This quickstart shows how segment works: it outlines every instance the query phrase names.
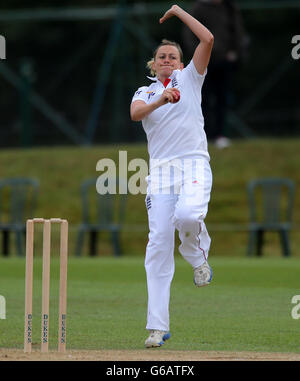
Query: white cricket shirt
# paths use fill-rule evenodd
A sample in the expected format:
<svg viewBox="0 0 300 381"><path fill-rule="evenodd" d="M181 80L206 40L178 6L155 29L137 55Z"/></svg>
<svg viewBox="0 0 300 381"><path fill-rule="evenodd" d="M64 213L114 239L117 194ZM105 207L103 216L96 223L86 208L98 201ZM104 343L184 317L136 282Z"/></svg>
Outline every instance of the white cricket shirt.
<svg viewBox="0 0 300 381"><path fill-rule="evenodd" d="M204 120L201 107L201 90L205 77L207 71L202 75L198 73L192 60L183 70L174 70L170 78L171 80L166 88L174 87L179 89L180 93L180 101L174 104L168 103L160 107L155 110L142 120L142 124L147 136L148 148L150 159L171 160L175 158L182 158L186 156L205 156L209 161L209 154L207 148L207 140L204 128ZM161 95L165 89L164 85L156 78L147 77L154 81L149 87L145 86L139 88L133 96L132 101L141 100L148 104L157 100Z"/></svg>

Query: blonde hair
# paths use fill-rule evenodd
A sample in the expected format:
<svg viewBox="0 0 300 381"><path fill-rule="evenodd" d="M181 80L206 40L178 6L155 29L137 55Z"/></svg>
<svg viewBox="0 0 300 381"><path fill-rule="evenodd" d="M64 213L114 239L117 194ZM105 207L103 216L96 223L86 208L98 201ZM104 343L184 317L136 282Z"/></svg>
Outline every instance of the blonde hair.
<svg viewBox="0 0 300 381"><path fill-rule="evenodd" d="M152 67L152 66L154 62L154 58L153 58L149 60L146 65L146 68L149 69L151 76L155 76L156 74L155 70Z"/></svg>
<svg viewBox="0 0 300 381"><path fill-rule="evenodd" d="M172 46L176 47L179 52L181 62L183 62L183 53L181 48L179 44L176 42L165 39L162 40L162 41L153 52L153 58L152 58L147 62L146 67L150 70L150 74L153 76L157 75L156 74L155 70L152 67L153 64L158 50L161 46Z"/></svg>

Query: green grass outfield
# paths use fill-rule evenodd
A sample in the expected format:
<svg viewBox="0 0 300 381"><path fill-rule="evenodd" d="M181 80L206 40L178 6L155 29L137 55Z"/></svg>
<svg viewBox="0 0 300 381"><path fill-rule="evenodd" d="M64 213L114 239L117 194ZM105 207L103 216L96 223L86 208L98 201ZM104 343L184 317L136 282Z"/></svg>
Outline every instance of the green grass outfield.
<svg viewBox="0 0 300 381"><path fill-rule="evenodd" d="M214 279L210 286L198 289L193 285L191 267L181 258L176 255L176 269L171 291L171 328L172 338L159 350L250 351L300 352L300 321L292 318L291 311L294 306L291 302L293 296L300 294L300 258L233 258L211 257L210 262L214 271ZM69 258L68 283L67 345L69 349L129 349L144 350L146 307L146 283L142 257L132 257L114 258ZM25 259L15 257L7 259L0 258L0 294L6 298L6 319L0 320L0 348L22 348L24 331L24 287ZM51 265L52 283L51 282L50 349L55 348L57 343L58 291L58 260L54 258ZM33 341L35 347L39 347L41 326L41 259L37 258L35 265Z"/></svg>

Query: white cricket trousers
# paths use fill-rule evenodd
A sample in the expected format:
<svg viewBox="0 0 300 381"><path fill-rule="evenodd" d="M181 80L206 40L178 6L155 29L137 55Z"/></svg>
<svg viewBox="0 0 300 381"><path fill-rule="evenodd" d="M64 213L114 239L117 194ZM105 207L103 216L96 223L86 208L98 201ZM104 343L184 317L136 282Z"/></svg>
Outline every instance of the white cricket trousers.
<svg viewBox="0 0 300 381"><path fill-rule="evenodd" d="M174 251L175 229L178 230L181 243L179 247L179 251L185 260L194 268L203 264L207 259L211 240L204 222L207 213L212 183L212 174L208 160L201 159L201 169L197 171L197 176L191 175L185 176L179 192L167 194L160 194L156 192L149 192L149 182L146 200L146 205L148 212L149 234L149 240L146 248L145 267L147 279L148 299L147 324L146 329L152 329L169 331L169 312L170 288L175 269L174 258Z"/></svg>

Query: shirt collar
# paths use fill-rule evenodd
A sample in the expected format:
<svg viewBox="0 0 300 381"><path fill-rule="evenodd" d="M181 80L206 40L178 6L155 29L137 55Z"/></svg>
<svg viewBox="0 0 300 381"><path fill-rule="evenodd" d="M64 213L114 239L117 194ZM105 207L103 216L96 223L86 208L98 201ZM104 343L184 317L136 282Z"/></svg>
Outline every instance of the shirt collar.
<svg viewBox="0 0 300 381"><path fill-rule="evenodd" d="M154 77L147 76L147 78L153 81L157 81L158 80L156 76Z"/></svg>
<svg viewBox="0 0 300 381"><path fill-rule="evenodd" d="M154 82L157 82L158 80L157 76L153 77L147 76L147 78ZM176 71L178 70L173 70L172 74L168 77L172 80L176 75Z"/></svg>

